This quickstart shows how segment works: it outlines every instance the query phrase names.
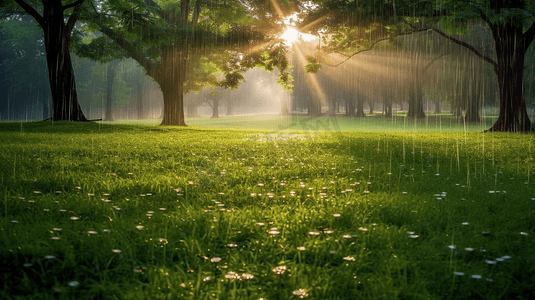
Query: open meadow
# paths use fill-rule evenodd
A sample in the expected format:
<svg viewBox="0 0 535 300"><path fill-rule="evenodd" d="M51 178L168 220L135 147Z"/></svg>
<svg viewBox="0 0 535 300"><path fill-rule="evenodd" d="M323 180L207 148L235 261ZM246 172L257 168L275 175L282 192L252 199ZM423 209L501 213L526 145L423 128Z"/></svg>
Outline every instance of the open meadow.
<svg viewBox="0 0 535 300"><path fill-rule="evenodd" d="M2 211L0 219L0 299L535 299L535 134L484 133L485 126L456 124L438 117L418 125L401 120L376 121L377 127L357 123L362 120L290 118L258 118L238 116L218 119L190 119L188 128L136 124L47 122L0 123L0 203Z"/></svg>

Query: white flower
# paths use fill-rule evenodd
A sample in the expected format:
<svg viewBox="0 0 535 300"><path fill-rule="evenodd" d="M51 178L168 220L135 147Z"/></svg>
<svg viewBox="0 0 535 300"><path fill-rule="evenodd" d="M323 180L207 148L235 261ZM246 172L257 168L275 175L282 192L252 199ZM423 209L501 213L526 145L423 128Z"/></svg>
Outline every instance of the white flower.
<svg viewBox="0 0 535 300"><path fill-rule="evenodd" d="M211 260L212 263L217 263L221 261L221 258L219 257L213 257Z"/></svg>
<svg viewBox="0 0 535 300"><path fill-rule="evenodd" d="M225 278L230 279L240 279L241 281L241 277L236 272L230 271L225 275Z"/></svg>
<svg viewBox="0 0 535 300"><path fill-rule="evenodd" d="M303 298L307 296L308 296L308 295L304 289L298 289L300 290L293 291L293 295L295 295L301 298Z"/></svg>

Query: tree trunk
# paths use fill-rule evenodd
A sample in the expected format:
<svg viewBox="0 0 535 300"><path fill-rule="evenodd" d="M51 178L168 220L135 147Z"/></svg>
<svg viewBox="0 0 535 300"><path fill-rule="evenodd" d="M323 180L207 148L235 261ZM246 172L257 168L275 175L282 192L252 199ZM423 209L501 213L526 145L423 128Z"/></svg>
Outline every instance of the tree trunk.
<svg viewBox="0 0 535 300"><path fill-rule="evenodd" d="M441 113L441 109L440 102L441 101L437 100L435 102L435 112L436 114L440 114Z"/></svg>
<svg viewBox="0 0 535 300"><path fill-rule="evenodd" d="M115 61L108 63L107 70L107 83L106 104L104 121L113 121L112 110L112 103L113 87L115 76L115 68L114 70Z"/></svg>
<svg viewBox="0 0 535 300"><path fill-rule="evenodd" d="M374 109L374 105L373 101L370 101L368 102L369 106L370 113L373 117Z"/></svg>
<svg viewBox="0 0 535 300"><path fill-rule="evenodd" d="M137 119L140 120L144 119L143 102L143 98L142 93L143 95L143 90L141 86L139 86L136 95L136 101L137 115Z"/></svg>
<svg viewBox="0 0 535 300"><path fill-rule="evenodd" d="M160 87L163 93L164 102L163 115L161 125L187 126L185 122L184 109L184 85L187 62L187 50L179 49L172 45L167 45L162 51L162 65L160 70L159 79Z"/></svg>
<svg viewBox="0 0 535 300"><path fill-rule="evenodd" d="M362 98L360 97L359 97L356 102L357 102L357 111L355 115L357 117L365 117L366 115L364 111L364 102Z"/></svg>
<svg viewBox="0 0 535 300"><path fill-rule="evenodd" d="M63 14L63 10L61 1L44 1L44 36L48 70L53 103L53 120L88 121L82 111L77 98L76 85L69 47L71 31L65 23Z"/></svg>
<svg viewBox="0 0 535 300"><path fill-rule="evenodd" d="M514 23L508 23L504 24L492 24L491 27L495 43L497 58L497 63L495 70L498 78L498 82L500 99L500 109L498 118L496 122L488 131L524 132L532 130L532 125L527 113L524 92L523 78L525 54L534 37L523 36L523 29L521 25L516 27Z"/></svg>
<svg viewBox="0 0 535 300"><path fill-rule="evenodd" d="M467 108L465 116L465 121L468 122L480 122L481 120L479 114L479 100L477 99L472 99L468 105Z"/></svg>
<svg viewBox="0 0 535 300"><path fill-rule="evenodd" d="M309 104L308 115L311 117L317 117L321 115L321 102L319 99L319 98L312 94L310 94L308 98L309 100Z"/></svg>
<svg viewBox="0 0 535 300"><path fill-rule="evenodd" d="M346 94L346 115L347 117L351 117L355 116L355 100L347 96L350 96Z"/></svg>
<svg viewBox="0 0 535 300"><path fill-rule="evenodd" d="M409 91L409 107L407 117L412 118L420 119L425 118L425 115L423 107L423 96L420 84L417 78L416 82L413 82Z"/></svg>
<svg viewBox="0 0 535 300"><path fill-rule="evenodd" d="M211 118L219 118L219 98L217 95L212 99L213 101L213 114Z"/></svg>
<svg viewBox="0 0 535 300"><path fill-rule="evenodd" d="M198 114L197 107L198 107L197 102L193 99L190 98L188 102L187 100L186 107L186 117L189 118L198 118L201 116Z"/></svg>

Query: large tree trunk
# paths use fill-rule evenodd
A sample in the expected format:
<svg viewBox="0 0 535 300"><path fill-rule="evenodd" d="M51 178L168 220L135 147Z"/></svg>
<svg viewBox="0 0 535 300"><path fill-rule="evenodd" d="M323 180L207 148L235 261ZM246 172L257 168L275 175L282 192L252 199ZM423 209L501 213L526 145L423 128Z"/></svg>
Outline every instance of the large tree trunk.
<svg viewBox="0 0 535 300"><path fill-rule="evenodd" d="M62 1L55 1L43 1L43 18L40 23L43 27L49 77L53 103L53 111L52 120L58 120L81 121L88 121L82 111L77 98L75 79L69 48L71 29L69 18L69 24L65 24L63 12Z"/></svg>
<svg viewBox="0 0 535 300"><path fill-rule="evenodd" d="M169 84L165 85L161 85L161 89L163 93L164 102L163 117L161 125L167 125L186 126L183 111L183 87L178 84Z"/></svg>
<svg viewBox="0 0 535 300"><path fill-rule="evenodd" d="M521 25L517 27L511 23L506 23L505 25L495 24L491 26L495 43L497 58L497 65L495 69L498 77L499 92L500 98L500 109L498 118L496 122L489 130L494 131L523 132L532 130L532 125L527 113L524 92L523 80L525 53L533 38L523 35L523 29Z"/></svg>
<svg viewBox="0 0 535 300"><path fill-rule="evenodd" d="M161 125L187 126L185 122L184 109L184 86L187 62L187 50L179 49L171 45L169 45L162 50L162 65L160 70L159 79L160 87L163 93L164 102L163 115Z"/></svg>

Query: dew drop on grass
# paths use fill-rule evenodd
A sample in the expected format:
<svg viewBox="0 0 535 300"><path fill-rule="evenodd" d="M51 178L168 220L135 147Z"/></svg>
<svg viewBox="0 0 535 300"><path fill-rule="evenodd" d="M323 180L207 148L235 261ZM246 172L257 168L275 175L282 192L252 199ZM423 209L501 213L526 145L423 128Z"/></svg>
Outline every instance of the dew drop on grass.
<svg viewBox="0 0 535 300"><path fill-rule="evenodd" d="M355 261L355 258L353 257L343 257L343 260L348 261Z"/></svg>
<svg viewBox="0 0 535 300"><path fill-rule="evenodd" d="M305 251L307 249L305 247L299 246L301 247L297 247L297 250L301 251Z"/></svg>
<svg viewBox="0 0 535 300"><path fill-rule="evenodd" d="M219 257L215 257L211 258L211 260L212 263L217 263L221 261L221 258Z"/></svg>
<svg viewBox="0 0 535 300"><path fill-rule="evenodd" d="M470 276L474 279L480 279L483 277L480 275L472 275Z"/></svg>
<svg viewBox="0 0 535 300"><path fill-rule="evenodd" d="M523 236L528 236L529 234L525 232L521 232L519 233Z"/></svg>
<svg viewBox="0 0 535 300"><path fill-rule="evenodd" d="M49 256L45 256L46 259L51 260L56 259L56 256L52 255L47 255Z"/></svg>
<svg viewBox="0 0 535 300"><path fill-rule="evenodd" d="M341 216L341 214L333 214L333 216L337 218Z"/></svg>
<svg viewBox="0 0 535 300"><path fill-rule="evenodd" d="M466 274L462 272L454 272L454 275L460 276L464 276Z"/></svg>
<svg viewBox="0 0 535 300"><path fill-rule="evenodd" d="M206 276L208 277L203 278L203 282L206 282L211 280L212 279L211 276Z"/></svg>
<svg viewBox="0 0 535 300"><path fill-rule="evenodd" d="M136 227L137 230L141 230L145 227L141 225L137 226Z"/></svg>
<svg viewBox="0 0 535 300"><path fill-rule="evenodd" d="M463 221L462 225L466 226L470 224L468 222L464 222Z"/></svg>
<svg viewBox="0 0 535 300"><path fill-rule="evenodd" d="M67 284L71 287L75 287L79 285L79 282L77 281L72 281Z"/></svg>
<svg viewBox="0 0 535 300"><path fill-rule="evenodd" d="M26 263L22 265L27 268L28 268L34 265L31 263Z"/></svg>
<svg viewBox="0 0 535 300"><path fill-rule="evenodd" d="M453 250L456 249L456 246L454 245L450 245L447 247Z"/></svg>
<svg viewBox="0 0 535 300"><path fill-rule="evenodd" d="M463 249L468 252L471 252L475 250L472 248L468 248L470 247Z"/></svg>
<svg viewBox="0 0 535 300"><path fill-rule="evenodd" d="M60 240L60 237L53 237L50 239L55 240Z"/></svg>
<svg viewBox="0 0 535 300"><path fill-rule="evenodd" d="M312 236L316 236L320 235L320 232L309 232L308 234Z"/></svg>
<svg viewBox="0 0 535 300"><path fill-rule="evenodd" d="M485 260L485 264L486 263L490 265L494 265L498 262L497 261L493 260Z"/></svg>
<svg viewBox="0 0 535 300"><path fill-rule="evenodd" d="M119 249L112 249L111 251L114 253L121 253L121 250Z"/></svg>

